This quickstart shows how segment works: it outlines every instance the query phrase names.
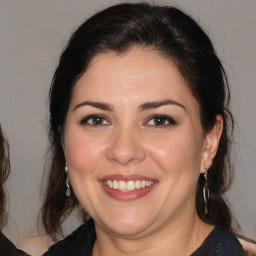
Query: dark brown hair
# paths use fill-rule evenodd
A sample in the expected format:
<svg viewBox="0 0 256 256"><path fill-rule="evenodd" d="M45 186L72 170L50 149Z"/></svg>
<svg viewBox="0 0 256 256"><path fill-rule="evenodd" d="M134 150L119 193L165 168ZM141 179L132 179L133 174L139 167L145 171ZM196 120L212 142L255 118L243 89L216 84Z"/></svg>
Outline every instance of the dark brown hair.
<svg viewBox="0 0 256 256"><path fill-rule="evenodd" d="M4 187L4 184L9 174L10 170L9 152L9 148L8 143L4 136L2 132L1 125L0 126L0 230L2 230L2 229L6 223L7 219L7 215L5 207L6 205L6 195Z"/></svg>
<svg viewBox="0 0 256 256"><path fill-rule="evenodd" d="M61 234L61 225L64 220L78 203L74 194L67 198L65 194L65 159L61 141L62 135L59 128L65 126L65 120L73 89L78 78L85 72L88 65L95 55L109 51L120 53L127 51L135 46L155 50L175 63L177 67L185 79L192 93L199 103L202 126L206 132L213 128L218 114L222 115L224 122L223 130L217 154L211 167L208 171L208 186L210 191L209 208L209 213L205 216L203 201L203 177L199 177L196 200L197 211L200 217L207 223L221 226L226 230L231 230L231 214L226 201L223 196L229 186L232 176L232 169L230 163L230 145L233 126L233 118L228 109L229 99L229 88L225 72L209 38L206 34L194 20L177 8L156 6L140 3L142 4L121 4L110 7L96 14L87 20L74 32L60 58L59 64L54 75L50 91L50 113L49 128L50 150L50 163L48 185L42 209L42 220L47 233L51 235L53 239L57 239L58 234Z"/></svg>

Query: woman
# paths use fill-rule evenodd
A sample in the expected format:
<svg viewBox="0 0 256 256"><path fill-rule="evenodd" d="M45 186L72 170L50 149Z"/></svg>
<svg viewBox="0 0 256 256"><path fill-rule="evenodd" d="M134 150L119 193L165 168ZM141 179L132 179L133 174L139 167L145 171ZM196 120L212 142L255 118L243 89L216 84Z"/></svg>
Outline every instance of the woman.
<svg viewBox="0 0 256 256"><path fill-rule="evenodd" d="M7 221L7 213L5 209L6 201L6 197L4 188L4 184L7 179L8 176L10 171L9 152L9 148L8 143L5 139L2 132L1 125L0 126L0 229L1 231ZM27 254L18 249L4 236L2 232L0 232L0 255L3 256L23 256L27 255Z"/></svg>
<svg viewBox="0 0 256 256"><path fill-rule="evenodd" d="M55 239L61 234L61 223L76 206L80 204L91 218L71 235L50 248L44 255L203 255L244 255L241 245L232 232L230 209L223 195L229 187L232 176L229 154L233 122L232 116L228 109L229 97L229 89L225 73L208 37L194 20L176 8L151 6L147 4L121 4L109 8L95 15L85 22L75 31L62 55L53 79L50 95L50 135L52 155L49 181L42 214L45 230Z"/></svg>
<svg viewBox="0 0 256 256"><path fill-rule="evenodd" d="M7 221L7 214L5 209L6 201L6 197L4 187L5 181L6 181L9 174L10 169L9 154L9 148L8 143L5 139L2 132L1 125L0 126L0 178L1 176L0 181L0 229L1 231Z"/></svg>

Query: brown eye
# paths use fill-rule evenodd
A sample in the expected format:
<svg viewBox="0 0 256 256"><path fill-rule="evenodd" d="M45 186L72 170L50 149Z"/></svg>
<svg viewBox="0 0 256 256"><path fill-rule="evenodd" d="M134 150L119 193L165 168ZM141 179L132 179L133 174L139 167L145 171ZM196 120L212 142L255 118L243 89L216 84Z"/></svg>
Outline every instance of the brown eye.
<svg viewBox="0 0 256 256"><path fill-rule="evenodd" d="M164 127L172 125L175 125L176 123L176 121L172 118L168 116L162 115L159 115L151 117L147 124L148 125L158 127Z"/></svg>
<svg viewBox="0 0 256 256"><path fill-rule="evenodd" d="M167 121L166 119L161 117L158 117L153 119L154 123L154 125L165 125Z"/></svg>
<svg viewBox="0 0 256 256"><path fill-rule="evenodd" d="M108 125L109 123L106 118L102 115L91 115L89 116L88 116L84 118L80 121L80 124L86 125L97 126Z"/></svg>
<svg viewBox="0 0 256 256"><path fill-rule="evenodd" d="M97 117L92 117L91 119L91 123L94 125L102 125L104 121L103 117L95 116Z"/></svg>

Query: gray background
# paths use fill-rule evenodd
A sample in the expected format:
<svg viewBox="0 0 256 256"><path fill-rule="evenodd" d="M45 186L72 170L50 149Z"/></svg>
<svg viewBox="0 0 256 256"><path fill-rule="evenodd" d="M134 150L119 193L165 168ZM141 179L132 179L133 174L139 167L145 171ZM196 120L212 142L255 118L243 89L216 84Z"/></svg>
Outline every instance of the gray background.
<svg viewBox="0 0 256 256"><path fill-rule="evenodd" d="M4 232L17 244L19 238L26 236L35 230L38 214L42 200L41 186L44 164L44 155L47 145L47 95L53 73L59 56L70 34L86 17L103 8L121 1L101 0L0 0L0 119L10 143L12 171L7 183L10 199L9 212L11 217ZM236 121L236 129L235 136L236 151L234 158L236 177L233 185L228 195L233 211L243 230L246 235L256 238L256 205L255 201L256 193L255 183L256 179L256 87L255 83L256 79L256 0L168 0L164 1L155 1L155 3L167 4L180 7L195 18L205 29L212 40L228 74L232 90L232 108ZM73 217L66 226L65 233L71 232L78 223Z"/></svg>

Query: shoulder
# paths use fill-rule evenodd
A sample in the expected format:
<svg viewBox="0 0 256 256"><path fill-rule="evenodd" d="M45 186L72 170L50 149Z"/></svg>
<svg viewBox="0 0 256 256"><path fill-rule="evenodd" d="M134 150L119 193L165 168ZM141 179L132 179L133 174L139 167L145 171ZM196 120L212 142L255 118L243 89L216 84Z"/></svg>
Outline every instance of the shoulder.
<svg viewBox="0 0 256 256"><path fill-rule="evenodd" d="M81 226L70 235L50 247L49 250L42 256L55 256L62 255L60 256L73 255L77 255L76 252L80 254L82 253L80 252L91 250L93 246L94 242L96 238L94 224L93 220L89 220L85 224Z"/></svg>
<svg viewBox="0 0 256 256"><path fill-rule="evenodd" d="M0 234L0 255L3 256L7 255L10 256L27 256L29 255L22 251L17 249L12 242L8 239L1 233Z"/></svg>
<svg viewBox="0 0 256 256"><path fill-rule="evenodd" d="M228 231L224 231L223 229L219 227L219 233L218 231L219 236L218 249L217 251L221 254L219 255L232 255L236 256L245 255L243 248L241 244L234 234Z"/></svg>
<svg viewBox="0 0 256 256"><path fill-rule="evenodd" d="M238 239L242 245L246 254L246 256L255 256L256 254L256 241L254 241L250 239L248 239L242 236L238 235Z"/></svg>
<svg viewBox="0 0 256 256"><path fill-rule="evenodd" d="M244 256L245 254L241 244L240 243L234 234L228 231L223 230L221 227L215 227L213 230L205 240L198 250L194 253L191 255L196 256L225 256L229 255L236 256Z"/></svg>

